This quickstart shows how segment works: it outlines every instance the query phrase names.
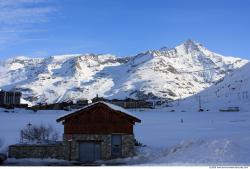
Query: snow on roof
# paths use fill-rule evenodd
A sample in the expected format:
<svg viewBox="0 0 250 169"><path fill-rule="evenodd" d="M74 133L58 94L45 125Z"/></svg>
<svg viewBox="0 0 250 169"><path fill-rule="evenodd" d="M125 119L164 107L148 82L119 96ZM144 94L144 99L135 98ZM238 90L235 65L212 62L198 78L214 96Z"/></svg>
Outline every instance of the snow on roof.
<svg viewBox="0 0 250 169"><path fill-rule="evenodd" d="M80 110L85 109L99 103L105 104L105 105L114 110L119 111L123 113L133 117L139 119L139 118L131 113L125 109L119 106L109 103L103 101L100 101L93 103L83 107L79 109L75 112L71 112L63 116L58 118L59 119L63 118L71 114L78 112Z"/></svg>
<svg viewBox="0 0 250 169"><path fill-rule="evenodd" d="M112 109L122 112L130 116L132 116L137 118L139 117L137 117L125 109L119 106L109 103L102 101L99 102L102 103L106 105Z"/></svg>

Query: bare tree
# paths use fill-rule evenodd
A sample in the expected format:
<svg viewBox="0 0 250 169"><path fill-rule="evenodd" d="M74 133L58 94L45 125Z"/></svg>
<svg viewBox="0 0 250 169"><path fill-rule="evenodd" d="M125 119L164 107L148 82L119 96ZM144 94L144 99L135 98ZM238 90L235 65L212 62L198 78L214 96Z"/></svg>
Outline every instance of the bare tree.
<svg viewBox="0 0 250 169"><path fill-rule="evenodd" d="M58 137L59 135L51 125L46 126L42 124L40 125L33 125L29 123L27 126L20 131L20 142L23 143L45 143L54 142L58 140Z"/></svg>
<svg viewBox="0 0 250 169"><path fill-rule="evenodd" d="M1 149L4 144L4 142L2 138L0 138L0 150L1 148L0 155L0 165L4 164L3 163L7 158L6 151L5 153L6 150L5 149Z"/></svg>

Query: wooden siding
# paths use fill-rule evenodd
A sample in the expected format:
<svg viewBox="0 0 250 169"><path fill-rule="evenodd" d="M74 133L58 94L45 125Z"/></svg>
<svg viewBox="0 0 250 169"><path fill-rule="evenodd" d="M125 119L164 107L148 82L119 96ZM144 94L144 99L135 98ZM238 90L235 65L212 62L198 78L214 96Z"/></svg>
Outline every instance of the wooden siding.
<svg viewBox="0 0 250 169"><path fill-rule="evenodd" d="M67 134L107 134L116 133L133 134L133 129L134 121L125 115L118 112L107 107L107 106L100 104L86 110L83 109L81 112L75 115L65 119L64 124L64 133Z"/></svg>

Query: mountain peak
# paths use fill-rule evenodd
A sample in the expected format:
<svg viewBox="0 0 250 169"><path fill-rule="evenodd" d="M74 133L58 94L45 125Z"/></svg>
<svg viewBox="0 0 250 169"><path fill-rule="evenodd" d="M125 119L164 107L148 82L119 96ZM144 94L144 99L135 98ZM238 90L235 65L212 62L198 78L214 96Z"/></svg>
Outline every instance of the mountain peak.
<svg viewBox="0 0 250 169"><path fill-rule="evenodd" d="M193 40L189 39L187 40L182 44L185 45L187 47L194 47L201 46L203 45Z"/></svg>
<svg viewBox="0 0 250 169"><path fill-rule="evenodd" d="M196 42L195 41L191 39L187 39L184 43L185 44L196 44Z"/></svg>
<svg viewBox="0 0 250 169"><path fill-rule="evenodd" d="M197 42L190 39L187 40L182 44L178 47L184 48L184 49L187 54L192 52L195 51L200 51L200 47L204 46L203 45Z"/></svg>

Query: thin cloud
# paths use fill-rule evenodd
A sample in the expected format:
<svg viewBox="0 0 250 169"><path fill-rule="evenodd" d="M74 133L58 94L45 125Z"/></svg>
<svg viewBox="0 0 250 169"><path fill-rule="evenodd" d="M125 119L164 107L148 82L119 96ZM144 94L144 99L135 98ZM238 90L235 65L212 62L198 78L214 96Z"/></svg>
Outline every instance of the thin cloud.
<svg viewBox="0 0 250 169"><path fill-rule="evenodd" d="M52 5L46 0L0 0L0 45L2 45L2 50L4 45L8 45L12 43L16 43L21 40L25 40L25 38L29 39L31 39L26 36L30 33L34 34L36 32L35 27L34 25L38 24L42 24L48 22L50 19L51 14L56 11L55 7ZM38 33L41 30L37 30Z"/></svg>
<svg viewBox="0 0 250 169"><path fill-rule="evenodd" d="M34 3L47 2L44 0L0 0L0 7L11 7L9 6L13 7L22 6L26 4Z"/></svg>
<svg viewBox="0 0 250 169"><path fill-rule="evenodd" d="M53 8L48 7L38 8L40 7L36 8L35 7L33 8L22 8L12 9L4 8L6 9L1 9L0 14L0 23L2 24L15 25L22 24L26 24L42 22L47 22L49 17L47 15L56 10Z"/></svg>

